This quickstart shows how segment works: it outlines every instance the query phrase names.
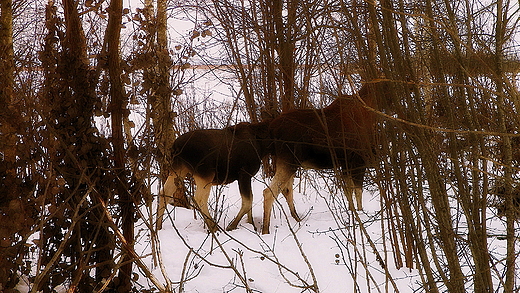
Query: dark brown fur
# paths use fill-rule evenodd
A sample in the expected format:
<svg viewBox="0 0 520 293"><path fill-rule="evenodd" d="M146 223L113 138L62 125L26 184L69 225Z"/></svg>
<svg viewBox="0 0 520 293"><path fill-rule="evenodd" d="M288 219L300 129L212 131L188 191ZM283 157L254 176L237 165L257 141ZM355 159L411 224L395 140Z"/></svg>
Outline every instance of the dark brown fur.
<svg viewBox="0 0 520 293"><path fill-rule="evenodd" d="M187 174L191 174L195 180L196 188L194 197L196 206L201 210L210 231L215 231L217 226L210 216L207 204L211 186L231 183L238 179L239 188L242 199L242 206L238 214L228 227L228 230L235 229L243 216L247 213L249 223L253 224L252 217L252 200L251 179L259 170L262 158L268 154L268 122L254 123L248 123L244 122L224 129L209 129L192 131L182 135L174 143L172 148L173 160L170 170L170 174L160 195L157 226L159 230L162 226L162 219L166 204L177 189L175 181L183 180Z"/></svg>
<svg viewBox="0 0 520 293"><path fill-rule="evenodd" d="M363 182L368 159L372 156L375 145L375 131L377 115L372 109L376 109L376 97L390 93L389 82L384 82L364 84L357 95L340 96L328 106L322 109L313 109L293 110L282 114L271 122L269 129L271 138L273 139L276 157L276 172L270 186L264 190L264 205L263 234L269 233L270 216L273 202L281 191L286 197L293 217L299 219L293 204L292 185L294 175L299 167L314 169L336 169L340 171L349 192L353 189L356 194L358 209L362 208L361 198Z"/></svg>

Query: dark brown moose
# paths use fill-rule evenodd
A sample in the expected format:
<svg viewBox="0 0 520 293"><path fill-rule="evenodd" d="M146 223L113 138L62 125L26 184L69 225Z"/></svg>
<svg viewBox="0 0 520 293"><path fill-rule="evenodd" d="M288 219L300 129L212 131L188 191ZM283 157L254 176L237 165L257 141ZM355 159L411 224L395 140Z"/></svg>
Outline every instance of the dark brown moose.
<svg viewBox="0 0 520 293"><path fill-rule="evenodd" d="M268 154L268 122L252 123L243 122L236 125L222 129L207 129L191 131L182 135L176 139L172 148L173 159L167 180L159 196L159 202L157 224L157 228L161 230L166 204L172 201L178 187L175 182L182 182L189 173L193 176L196 187L194 198L194 203L201 212L210 231L216 231L218 226L211 217L208 208L208 202L211 186L233 183L237 179L242 200L241 208L237 215L227 228L227 230L234 230L243 216L247 213L247 221L253 225L252 210L252 197L251 180L260 168L262 158Z"/></svg>
<svg viewBox="0 0 520 293"><path fill-rule="evenodd" d="M293 190L292 186L294 174L299 167L310 169L334 169L339 171L346 185L347 193L355 194L358 209L362 209L362 190L365 172L369 158L373 156L377 119L376 108L376 97L383 97L389 93L390 82L384 81L365 83L357 94L340 96L328 106L322 109L297 109L283 113L272 121L269 128L270 136L274 143L275 153L275 165L276 173L269 187L264 190L264 213L262 234L269 233L270 218L273 203L279 193L283 193L287 199L291 214L295 219L299 219L293 204Z"/></svg>

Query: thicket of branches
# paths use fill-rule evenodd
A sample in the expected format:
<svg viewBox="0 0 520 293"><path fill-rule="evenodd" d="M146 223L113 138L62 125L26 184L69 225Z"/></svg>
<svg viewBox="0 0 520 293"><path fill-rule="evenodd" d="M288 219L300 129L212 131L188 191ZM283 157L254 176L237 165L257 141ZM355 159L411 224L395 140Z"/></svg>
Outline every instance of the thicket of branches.
<svg viewBox="0 0 520 293"><path fill-rule="evenodd" d="M48 1L0 0L0 290L10 292L23 277L31 283L31 291L51 292L59 285L76 292L144 290L133 274L137 267L158 288L173 289L158 283L134 250L134 223L141 220L154 238L151 204L154 184L165 181L170 147L176 134L197 127L220 127L243 120L260 121L290 109L322 106L336 93L352 93L361 83L383 78L395 81L393 100L379 102L380 130L369 183L379 191L381 203L380 219L386 228L385 239L397 266L418 269L424 292L513 292L518 289L518 241L519 119L518 1L500 0L491 2L469 1L314 1L250 0L180 1L150 0L125 6L121 0L76 0ZM206 113L189 88L201 76L211 75L227 84L235 102L222 112ZM490 220L500 216L505 228L496 236L487 229ZM341 236L347 238L364 225L349 225L340 217L337 224L351 227ZM179 33L169 20L182 19L191 29ZM504 253L489 250L491 241L506 241ZM371 236L361 233L369 244ZM352 211L353 222L360 218ZM318 287L310 286L306 289L319 291Z"/></svg>

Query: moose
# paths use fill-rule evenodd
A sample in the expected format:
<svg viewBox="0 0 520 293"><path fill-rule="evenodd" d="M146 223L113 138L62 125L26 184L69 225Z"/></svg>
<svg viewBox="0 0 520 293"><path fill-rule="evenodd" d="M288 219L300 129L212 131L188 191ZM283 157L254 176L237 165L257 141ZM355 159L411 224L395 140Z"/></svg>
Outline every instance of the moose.
<svg viewBox="0 0 520 293"><path fill-rule="evenodd" d="M391 92L389 80L384 80L376 82L365 83L357 94L339 96L327 107L320 109L296 109L283 113L272 121L269 126L269 134L274 143L275 163L275 174L268 188L263 191L264 201L264 210L262 234L268 234L273 203L279 193L283 193L288 201L291 214L295 220L299 219L293 204L292 185L294 175L299 167L310 169L337 169L346 185L346 193L355 194L358 209L362 209L362 189L366 169L375 149L375 136L377 121L377 114L372 110L377 108L376 97L383 97Z"/></svg>
<svg viewBox="0 0 520 293"><path fill-rule="evenodd" d="M211 186L228 184L238 180L239 189L242 200L241 207L237 215L227 227L227 231L235 229L242 218L247 213L247 222L254 225L252 215L252 195L251 180L260 168L262 158L269 154L269 143L268 132L269 121L254 123L243 122L236 125L220 129L204 129L187 132L176 139L172 148L172 161L170 165L169 175L159 195L159 201L156 227L161 230L165 206L173 200L173 196L178 190L179 181L183 182L185 177L191 173L196 186L194 197L194 204L201 212L209 231L216 232L218 225L209 214L208 203Z"/></svg>

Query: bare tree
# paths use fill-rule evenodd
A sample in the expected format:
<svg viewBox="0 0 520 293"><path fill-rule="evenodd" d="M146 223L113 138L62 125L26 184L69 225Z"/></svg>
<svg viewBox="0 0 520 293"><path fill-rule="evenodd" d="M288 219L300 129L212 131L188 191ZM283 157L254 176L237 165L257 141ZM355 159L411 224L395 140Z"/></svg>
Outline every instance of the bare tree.
<svg viewBox="0 0 520 293"><path fill-rule="evenodd" d="M9 0L0 1L0 139L0 260L0 287L6 290L14 288L19 281L18 272L27 270L29 264L23 262L24 257L28 254L29 250L25 243L29 237L37 216L34 198L32 191L36 182L34 174L35 160L28 155L36 143L31 136L34 130L30 120L25 118L32 115L31 111L23 109L31 103L24 99L20 99L21 90L17 83L16 76L14 42L14 32L13 28L14 14L13 2ZM18 5L23 6L23 1Z"/></svg>

